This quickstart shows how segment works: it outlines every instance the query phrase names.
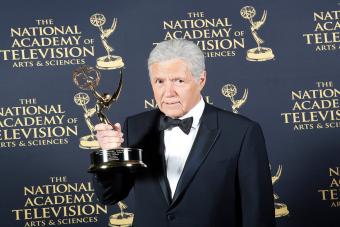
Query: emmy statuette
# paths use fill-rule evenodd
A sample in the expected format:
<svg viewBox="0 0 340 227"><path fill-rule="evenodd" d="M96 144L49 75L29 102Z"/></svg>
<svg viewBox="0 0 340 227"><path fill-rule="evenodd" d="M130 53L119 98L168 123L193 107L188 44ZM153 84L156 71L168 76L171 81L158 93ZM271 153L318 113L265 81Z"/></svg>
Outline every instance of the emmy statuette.
<svg viewBox="0 0 340 227"><path fill-rule="evenodd" d="M260 20L259 21L255 21L252 19L256 16L256 11L254 7L252 6L244 6L240 11L240 13L243 18L248 20L250 24L251 33L254 39L257 44L257 47L249 49L247 52L247 57L245 58L249 61L266 61L274 59L274 54L271 48L261 46L264 42L264 40L258 35L257 31L262 27L265 22L267 18L267 12L265 9Z"/></svg>
<svg viewBox="0 0 340 227"><path fill-rule="evenodd" d="M89 101L89 97L83 92L76 94L74 98L77 105L83 106L84 112L84 117L87 125L91 132L90 137L95 140L94 133L94 127L90 119L94 115L96 114L100 122L112 125L104 112L110 108L111 104L117 100L121 91L123 82L123 71L120 67L120 81L117 89L113 94L105 93L100 93L97 89L101 76L98 69L88 66L81 66L72 73L73 81L79 89L90 91L96 100L95 107L89 109L85 107ZM147 167L142 160L142 150L137 148L125 148L121 147L116 149L106 150L99 150L91 152L91 164L89 168L89 172L95 172L106 171L114 168L135 169ZM82 138L79 147L87 149L94 149L83 145L87 143L82 142ZM96 142L97 147L99 146Z"/></svg>
<svg viewBox="0 0 340 227"><path fill-rule="evenodd" d="M248 95L248 89L245 89L243 96L241 99L237 100L234 98L237 93L237 89L235 85L231 84L227 84L223 86L221 90L222 94L226 97L229 98L232 104L232 109L233 113L238 113L238 109L246 102Z"/></svg>
<svg viewBox="0 0 340 227"><path fill-rule="evenodd" d="M286 216L290 213L289 212L287 205L283 203L279 202L277 202L279 198L279 197L275 192L274 195L274 199L275 213L275 217L277 218ZM279 165L276 174L271 178L272 180L272 182L273 186L280 178L282 173L282 165Z"/></svg>

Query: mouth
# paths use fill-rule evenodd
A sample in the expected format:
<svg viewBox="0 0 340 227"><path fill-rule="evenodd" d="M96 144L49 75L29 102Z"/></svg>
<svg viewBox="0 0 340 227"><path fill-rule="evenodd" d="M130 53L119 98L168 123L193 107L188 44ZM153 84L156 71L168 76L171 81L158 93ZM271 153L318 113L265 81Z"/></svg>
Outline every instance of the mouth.
<svg viewBox="0 0 340 227"><path fill-rule="evenodd" d="M163 108L172 109L176 109L180 108L180 102L178 101L165 101L167 102L163 102L162 105Z"/></svg>
<svg viewBox="0 0 340 227"><path fill-rule="evenodd" d="M179 104L179 101L176 102L172 101L170 102L163 102L163 104L168 105L172 105Z"/></svg>

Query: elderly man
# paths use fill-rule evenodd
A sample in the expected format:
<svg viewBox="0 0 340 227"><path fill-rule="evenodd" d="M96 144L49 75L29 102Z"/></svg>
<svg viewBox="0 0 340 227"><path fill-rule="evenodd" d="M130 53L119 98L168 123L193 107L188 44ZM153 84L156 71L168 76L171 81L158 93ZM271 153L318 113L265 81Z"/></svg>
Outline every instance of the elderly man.
<svg viewBox="0 0 340 227"><path fill-rule="evenodd" d="M143 113L127 118L124 125L123 135L120 125L116 123L113 131L110 125L100 124L95 127L99 143L102 149L118 148L122 145L129 147L143 148L143 160L149 167L144 171L133 173L126 171L113 171L96 175L94 181L96 192L100 200L105 204L113 204L126 197L131 189L135 190L135 212L134 227L164 227L168 226L179 227L270 227L275 226L271 178L264 140L260 125L244 117L214 107L204 102L200 94L206 82L206 73L203 53L194 43L184 40L170 40L159 43L151 52L148 61L150 79L155 99L159 109Z"/></svg>

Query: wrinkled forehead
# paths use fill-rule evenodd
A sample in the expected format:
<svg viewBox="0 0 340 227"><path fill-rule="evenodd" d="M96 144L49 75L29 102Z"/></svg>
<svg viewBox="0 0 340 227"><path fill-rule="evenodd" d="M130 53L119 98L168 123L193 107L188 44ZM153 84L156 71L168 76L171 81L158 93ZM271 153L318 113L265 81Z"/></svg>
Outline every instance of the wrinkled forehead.
<svg viewBox="0 0 340 227"><path fill-rule="evenodd" d="M188 76L192 76L189 66L187 62L181 59L175 58L177 59L165 60L167 61L156 62L150 65L150 72L149 72L151 77L166 77L181 76L185 77Z"/></svg>

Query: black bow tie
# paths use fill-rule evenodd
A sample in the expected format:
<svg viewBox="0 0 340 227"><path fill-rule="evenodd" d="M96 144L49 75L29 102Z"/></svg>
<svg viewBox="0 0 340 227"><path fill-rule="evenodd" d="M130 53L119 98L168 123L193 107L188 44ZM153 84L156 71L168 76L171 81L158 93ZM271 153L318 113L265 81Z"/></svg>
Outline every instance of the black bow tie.
<svg viewBox="0 0 340 227"><path fill-rule="evenodd" d="M193 117L191 117L183 119L173 119L169 117L162 115L161 114L159 126L159 130L163 130L178 126L182 131L188 135L190 131L193 121Z"/></svg>

